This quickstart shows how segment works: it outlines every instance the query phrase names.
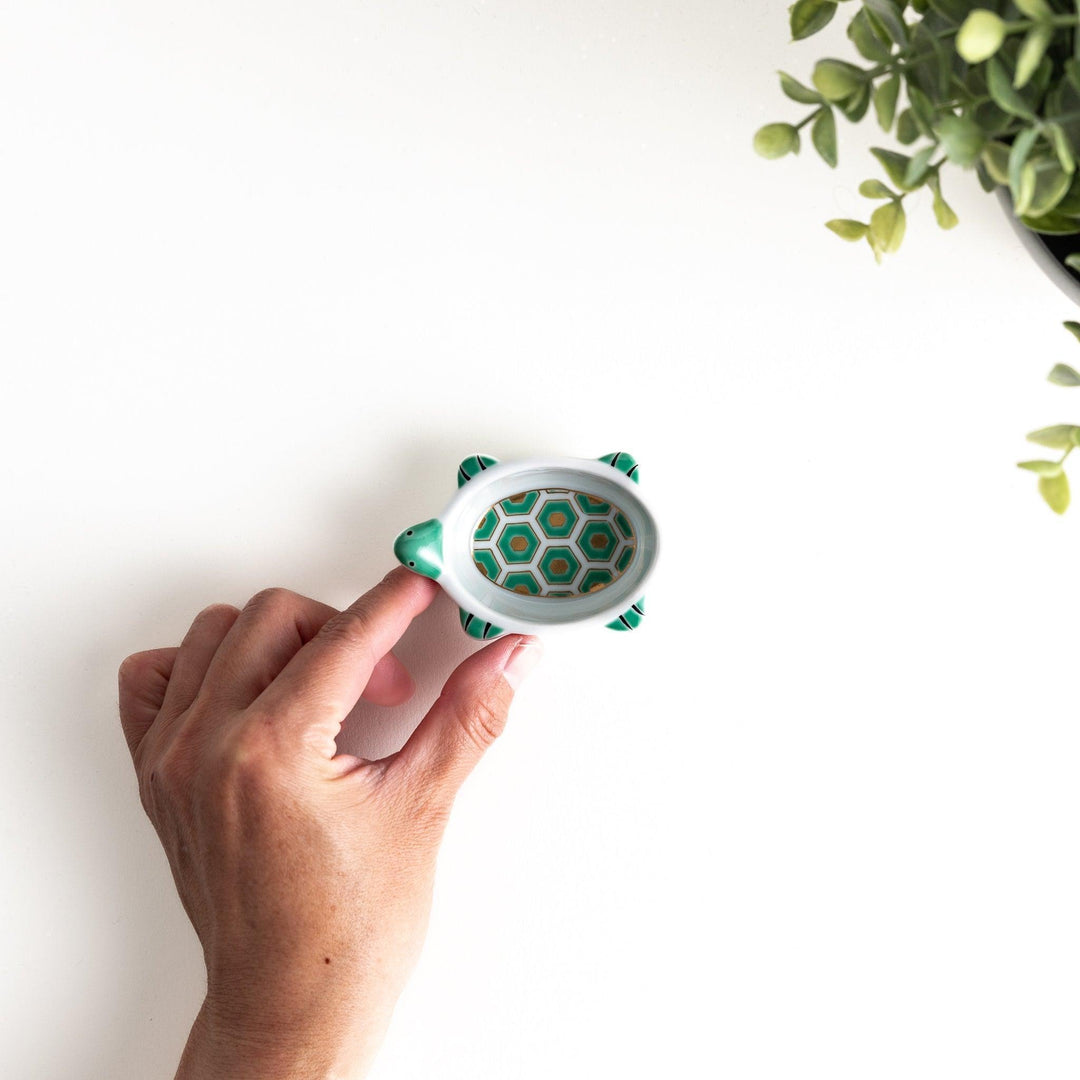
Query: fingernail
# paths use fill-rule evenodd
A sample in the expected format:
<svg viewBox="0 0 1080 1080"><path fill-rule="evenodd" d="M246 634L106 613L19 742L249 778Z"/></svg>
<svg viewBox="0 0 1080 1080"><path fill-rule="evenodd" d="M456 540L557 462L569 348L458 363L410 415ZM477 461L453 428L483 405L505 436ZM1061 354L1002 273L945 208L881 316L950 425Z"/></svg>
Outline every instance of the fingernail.
<svg viewBox="0 0 1080 1080"><path fill-rule="evenodd" d="M511 652L504 666L502 674L513 690L517 690L528 675L539 662L543 654L543 646L539 639L534 637L527 637L522 639Z"/></svg>

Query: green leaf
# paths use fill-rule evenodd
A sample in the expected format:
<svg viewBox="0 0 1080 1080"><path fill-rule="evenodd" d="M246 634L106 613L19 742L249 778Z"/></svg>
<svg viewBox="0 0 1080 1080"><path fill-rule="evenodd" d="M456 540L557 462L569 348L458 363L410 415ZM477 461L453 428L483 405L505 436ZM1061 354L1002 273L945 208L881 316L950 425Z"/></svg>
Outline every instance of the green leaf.
<svg viewBox="0 0 1080 1080"><path fill-rule="evenodd" d="M1043 125L1044 134L1048 135L1063 170L1071 174L1076 170L1076 160L1067 135L1060 123L1050 122Z"/></svg>
<svg viewBox="0 0 1080 1080"><path fill-rule="evenodd" d="M991 141L986 144L981 155L981 162L995 182L1001 185L1007 185L1009 181L1008 168L1009 164L1010 146L998 141Z"/></svg>
<svg viewBox="0 0 1080 1080"><path fill-rule="evenodd" d="M907 93L914 119L923 135L928 138L934 137L935 118L936 114L935 106L928 96L916 86L910 83L907 86Z"/></svg>
<svg viewBox="0 0 1080 1080"><path fill-rule="evenodd" d="M909 145L917 140L922 133L911 108L906 108L900 114L897 121L896 137L902 145Z"/></svg>
<svg viewBox="0 0 1080 1080"><path fill-rule="evenodd" d="M978 159L987 140L980 126L970 118L951 115L945 115L938 121L936 133L950 162L965 168L972 166Z"/></svg>
<svg viewBox="0 0 1080 1080"><path fill-rule="evenodd" d="M1073 180L1069 192L1056 208L1056 212L1072 217L1080 217L1080 173L1073 172ZM1080 229L1080 222L1077 227Z"/></svg>
<svg viewBox="0 0 1080 1080"><path fill-rule="evenodd" d="M1062 463L1053 461L1043 460L1031 460L1017 463L1017 467L1029 471L1042 475L1049 476L1056 476L1062 472Z"/></svg>
<svg viewBox="0 0 1080 1080"><path fill-rule="evenodd" d="M1074 253L1067 256L1065 260L1065 264L1068 268L1080 273L1080 253Z"/></svg>
<svg viewBox="0 0 1080 1080"><path fill-rule="evenodd" d="M888 198L893 199L897 198L897 193L892 190L878 179L868 179L861 183L859 187L859 193L865 197L873 199L879 199Z"/></svg>
<svg viewBox="0 0 1080 1080"><path fill-rule="evenodd" d="M879 124L883 130L887 132L891 130L894 122L897 103L901 86L901 77L895 73L883 81L873 90L873 104Z"/></svg>
<svg viewBox="0 0 1080 1080"><path fill-rule="evenodd" d="M959 222L958 217L942 196L940 185L940 175L935 172L930 175L927 182L933 193L933 210L937 223L942 229L947 230L954 228Z"/></svg>
<svg viewBox="0 0 1080 1080"><path fill-rule="evenodd" d="M820 94L804 85L785 72L778 72L783 93L790 99L802 104L820 104L823 100Z"/></svg>
<svg viewBox="0 0 1080 1080"><path fill-rule="evenodd" d="M1011 138L1015 122L1013 117L987 98L979 102L973 111L972 115L989 137L1001 139ZM977 85L982 93L985 94L985 80L975 80L974 76L969 73L969 80Z"/></svg>
<svg viewBox="0 0 1080 1080"><path fill-rule="evenodd" d="M1069 320L1063 323L1063 326L1080 341L1080 322ZM1070 256L1071 259L1074 256Z"/></svg>
<svg viewBox="0 0 1080 1080"><path fill-rule="evenodd" d="M1038 489L1048 506L1057 514L1064 514L1070 505L1070 492L1067 476L1063 471L1058 474L1053 476L1040 476L1038 482Z"/></svg>
<svg viewBox="0 0 1080 1080"><path fill-rule="evenodd" d="M847 241L856 242L866 237L869 231L869 225L850 219L834 219L826 222L826 226L839 237Z"/></svg>
<svg viewBox="0 0 1080 1080"><path fill-rule="evenodd" d="M1015 214L1022 218L1026 216L1035 196L1038 174L1035 165L1029 160L1021 168L1016 188L1013 193Z"/></svg>
<svg viewBox="0 0 1080 1080"><path fill-rule="evenodd" d="M1062 170L1056 158L1046 158L1031 162L1024 168L1033 168L1035 172L1035 183L1028 206L1022 211L1026 217L1038 218L1054 210L1070 188L1072 180L1071 175Z"/></svg>
<svg viewBox="0 0 1080 1080"><path fill-rule="evenodd" d="M798 0L789 9L790 27L793 40L802 40L811 36L821 30L832 20L837 8L836 0Z"/></svg>
<svg viewBox="0 0 1080 1080"><path fill-rule="evenodd" d="M851 123L858 123L865 115L869 106L871 94L871 85L868 80L855 94L837 103L837 107Z"/></svg>
<svg viewBox="0 0 1080 1080"><path fill-rule="evenodd" d="M1026 86L1038 68L1056 32L1053 26L1044 24L1033 27L1025 37L1018 54L1013 86L1017 89Z"/></svg>
<svg viewBox="0 0 1080 1080"><path fill-rule="evenodd" d="M1014 209L1019 216L1038 218L1053 211L1064 198L1072 184L1072 177L1058 164L1057 159L1046 154L1029 159L1021 171L1020 192L1017 196ZM1074 229L1080 229L1079 223Z"/></svg>
<svg viewBox="0 0 1080 1080"><path fill-rule="evenodd" d="M876 32L868 16L866 9L861 9L854 17L848 27L847 34L860 54L865 58L875 63L887 62L891 57L891 45L887 40L883 41Z"/></svg>
<svg viewBox="0 0 1080 1080"><path fill-rule="evenodd" d="M866 80L866 74L859 68L842 60L832 59L824 59L817 62L812 75L812 83L829 102L839 102L857 93L863 86Z"/></svg>
<svg viewBox="0 0 1080 1080"><path fill-rule="evenodd" d="M838 160L836 128L835 119L832 109L826 106L821 109L814 121L811 130L811 136L813 144L819 155L829 166L835 168Z"/></svg>
<svg viewBox="0 0 1080 1080"><path fill-rule="evenodd" d="M999 50L1005 39L1006 29L1004 21L994 12L984 9L974 9L968 16L961 27L956 39L956 50L964 60L971 64L980 63L990 58Z"/></svg>
<svg viewBox="0 0 1080 1080"><path fill-rule="evenodd" d="M1080 222L1075 218L1064 215L1055 210L1036 217L1020 216L1019 220L1025 227L1038 234L1061 236L1073 236L1080 232Z"/></svg>
<svg viewBox="0 0 1080 1080"><path fill-rule="evenodd" d="M1039 20L1048 20L1052 18L1054 14L1053 10L1045 0L1014 0L1015 5L1021 13L1032 19Z"/></svg>
<svg viewBox="0 0 1080 1080"><path fill-rule="evenodd" d="M1051 449L1064 450L1070 449L1080 444L1080 427L1069 424L1055 425L1029 433L1026 437L1028 441Z"/></svg>
<svg viewBox="0 0 1080 1080"><path fill-rule="evenodd" d="M994 58L987 64L987 89L994 102L1005 111L1013 115L1032 121L1036 119L1035 112L1012 84L1004 67L998 59Z"/></svg>
<svg viewBox="0 0 1080 1080"><path fill-rule="evenodd" d="M929 6L940 15L953 24L961 23L967 15L969 8L968 0L929 0Z"/></svg>
<svg viewBox="0 0 1080 1080"><path fill-rule="evenodd" d="M1023 169L1027 163L1038 137L1038 131L1032 127L1023 131L1015 138L1009 153L1007 176L1014 204L1020 201L1020 194ZM1017 210L1018 215L1022 211Z"/></svg>
<svg viewBox="0 0 1080 1080"><path fill-rule="evenodd" d="M918 151L911 159L904 176L904 186L906 190L913 190L918 187L925 181L930 159L937 148L936 145L931 144Z"/></svg>
<svg viewBox="0 0 1080 1080"><path fill-rule="evenodd" d="M1041 113L1046 112L1037 108L1039 102L1043 100L1050 88L1051 81L1055 79L1055 65L1047 55L1041 62L1036 70L1024 95L1032 109Z"/></svg>
<svg viewBox="0 0 1080 1080"><path fill-rule="evenodd" d="M1080 374L1075 369L1068 365L1062 364L1056 364L1048 376L1048 381L1056 385L1067 387L1073 387L1080 386Z"/></svg>
<svg viewBox="0 0 1080 1080"><path fill-rule="evenodd" d="M902 47L908 43L908 30L902 16L902 11L906 1L902 4L894 0L863 0L864 6L879 21L893 41Z"/></svg>
<svg viewBox="0 0 1080 1080"><path fill-rule="evenodd" d="M1075 91L1080 92L1080 59L1074 58L1070 58L1064 62L1063 66L1068 82Z"/></svg>
<svg viewBox="0 0 1080 1080"><path fill-rule="evenodd" d="M930 31L925 20L916 26L913 38L913 48L917 50L919 56L905 74L908 82L917 85L936 102L945 102L954 96L951 92L955 55L951 47L951 42L947 44L938 34Z"/></svg>
<svg viewBox="0 0 1080 1080"><path fill-rule="evenodd" d="M892 182L902 191L909 190L905 182L906 174L912 159L908 156L904 155L882 148L872 148L871 152L881 164Z"/></svg>
<svg viewBox="0 0 1080 1080"><path fill-rule="evenodd" d="M785 123L771 123L758 130L754 137L754 149L761 156L768 159L774 159L782 157L789 153L798 153L800 141L798 131L793 125Z"/></svg>
<svg viewBox="0 0 1080 1080"><path fill-rule="evenodd" d="M870 224L870 238L875 251L886 254L895 252L900 248L906 229L906 214L900 201L891 201L880 206L872 213Z"/></svg>

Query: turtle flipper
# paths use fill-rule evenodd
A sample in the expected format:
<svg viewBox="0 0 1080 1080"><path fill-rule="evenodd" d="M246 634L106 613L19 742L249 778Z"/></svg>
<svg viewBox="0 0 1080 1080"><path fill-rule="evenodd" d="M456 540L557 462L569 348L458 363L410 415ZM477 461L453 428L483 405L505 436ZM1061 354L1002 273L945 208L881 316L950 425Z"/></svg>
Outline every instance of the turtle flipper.
<svg viewBox="0 0 1080 1080"><path fill-rule="evenodd" d="M598 460L611 466L626 475L636 483L639 479L639 467L635 458L627 452L621 451L601 456Z"/></svg>
<svg viewBox="0 0 1080 1080"><path fill-rule="evenodd" d="M618 631L626 631L638 628L645 614L645 601L643 596L621 615L610 623L606 624L608 628Z"/></svg>
<svg viewBox="0 0 1080 1080"><path fill-rule="evenodd" d="M459 488L480 472L499 463L497 459L488 455L474 454L461 462L458 468L457 481Z"/></svg>
<svg viewBox="0 0 1080 1080"><path fill-rule="evenodd" d="M505 631L468 612L463 607L460 611L460 620L463 628L469 636L479 640L490 640L502 635Z"/></svg>

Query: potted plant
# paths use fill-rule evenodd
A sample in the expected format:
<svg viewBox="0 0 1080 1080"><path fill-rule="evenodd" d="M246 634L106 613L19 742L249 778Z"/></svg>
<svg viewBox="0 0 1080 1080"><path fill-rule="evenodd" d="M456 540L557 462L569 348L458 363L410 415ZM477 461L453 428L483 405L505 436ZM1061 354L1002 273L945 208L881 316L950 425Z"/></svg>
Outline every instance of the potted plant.
<svg viewBox="0 0 1080 1080"><path fill-rule="evenodd" d="M856 124L870 115L900 146L871 149L884 175L863 180L859 192L875 205L866 220L834 219L825 225L843 240L867 243L877 260L900 249L906 229L905 199L916 190L929 189L933 213L940 227L951 230L959 221L943 195L942 174L951 167L975 171L985 191L999 194L1030 250L1061 287L1080 303L1080 5L1068 0L847 0L851 14L846 33L862 61L822 58L815 63L808 85L781 71L779 84L786 97L808 109L799 120L769 123L755 133L754 149L768 159L799 152L806 127L815 151L830 168L838 164L837 114ZM798 0L788 9L793 40L809 39L832 21L842 0ZM1025 462L1021 466L1038 473L1044 499L1059 514L1068 506L1068 486L1060 462ZM1028 437L1068 453L1077 441L1059 446L1065 430L1080 441L1080 427L1060 425ZM1050 379L1060 383L1077 373L1059 364Z"/></svg>

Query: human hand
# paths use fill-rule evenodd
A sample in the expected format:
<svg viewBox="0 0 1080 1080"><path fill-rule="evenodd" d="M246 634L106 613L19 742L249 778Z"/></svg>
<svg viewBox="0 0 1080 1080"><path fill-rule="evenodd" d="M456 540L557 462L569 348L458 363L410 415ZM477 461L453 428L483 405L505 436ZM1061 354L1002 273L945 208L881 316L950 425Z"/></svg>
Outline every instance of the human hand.
<svg viewBox="0 0 1080 1080"><path fill-rule="evenodd" d="M412 694L411 678L389 650L438 591L434 582L399 568L344 612L280 589L259 593L242 610L220 604L200 612L180 647L137 653L123 661L119 674L121 720L138 775L141 800L163 843L182 902L203 945L208 989L180 1064L178 1080L361 1077L387 1028L393 1006L416 959L427 927L437 849L457 790L485 750L502 731L514 690L541 655L537 640L510 634L464 660L401 751L374 762L336 753L335 736L360 695L382 704L399 704Z"/></svg>

